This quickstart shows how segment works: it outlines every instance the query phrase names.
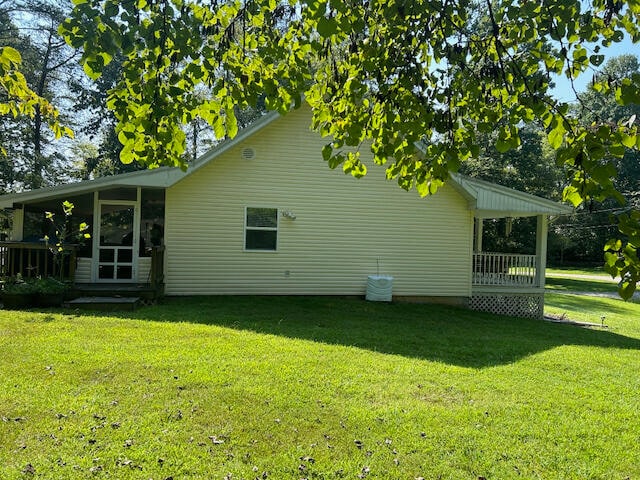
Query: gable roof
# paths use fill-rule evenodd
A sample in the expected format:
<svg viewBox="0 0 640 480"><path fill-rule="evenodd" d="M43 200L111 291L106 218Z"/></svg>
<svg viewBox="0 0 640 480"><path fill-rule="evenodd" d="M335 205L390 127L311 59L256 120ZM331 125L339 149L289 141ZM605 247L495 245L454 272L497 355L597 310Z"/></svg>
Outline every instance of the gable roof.
<svg viewBox="0 0 640 480"><path fill-rule="evenodd" d="M116 187L131 187L168 188L187 176L192 174L225 152L243 141L282 116L276 112L270 112L239 132L233 139L227 139L217 144L197 159L186 171L173 167L163 167L115 175L50 187L10 194L0 195L0 208L11 208L15 205L35 201L45 201L49 199L58 199L104 189Z"/></svg>
<svg viewBox="0 0 640 480"><path fill-rule="evenodd" d="M168 188L211 162L224 153L263 129L281 117L278 112L269 112L248 127L240 131L236 137L222 141L200 157L185 171L178 168L165 167L128 173L51 187L0 196L0 208L11 208L17 204L63 198L115 187L131 187ZM451 174L450 184L469 201L469 207L477 217L487 218L528 216L544 214L567 214L573 211L571 207L529 194L487 182L456 174Z"/></svg>
<svg viewBox="0 0 640 480"><path fill-rule="evenodd" d="M474 210L475 217L481 218L522 217L539 215L543 214L552 215L571 214L574 209L570 206L496 184L481 180L457 174L451 174L452 185L469 201L470 209Z"/></svg>
<svg viewBox="0 0 640 480"><path fill-rule="evenodd" d="M0 196L0 208L11 208L16 204L27 203L33 201L45 201L49 199L58 199L109 188L118 187L138 187L165 188L175 183L177 177L185 174L180 169L163 167L158 169L144 170L99 178L94 180L89 180L42 188L18 193L8 194Z"/></svg>

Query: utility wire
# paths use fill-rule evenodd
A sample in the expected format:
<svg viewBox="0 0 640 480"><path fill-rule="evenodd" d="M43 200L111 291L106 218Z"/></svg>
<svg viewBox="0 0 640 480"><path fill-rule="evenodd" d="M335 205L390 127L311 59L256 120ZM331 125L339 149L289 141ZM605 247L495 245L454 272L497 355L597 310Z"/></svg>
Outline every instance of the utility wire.
<svg viewBox="0 0 640 480"><path fill-rule="evenodd" d="M604 225L593 225L585 226L577 224L561 224L559 225L553 225L554 230L555 229L566 228L577 229L575 230L584 229L609 228L616 227L618 226L614 224Z"/></svg>

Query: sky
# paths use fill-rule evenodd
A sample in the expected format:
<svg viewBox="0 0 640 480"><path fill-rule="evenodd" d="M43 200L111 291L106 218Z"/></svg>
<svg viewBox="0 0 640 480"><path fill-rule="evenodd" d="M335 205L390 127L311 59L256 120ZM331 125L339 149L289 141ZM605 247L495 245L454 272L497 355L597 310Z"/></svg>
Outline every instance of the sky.
<svg viewBox="0 0 640 480"><path fill-rule="evenodd" d="M633 54L640 58L640 44L633 44L630 39L625 38L622 42L613 44L607 48L601 48L600 53L606 56L603 66L609 58L625 54ZM556 86L552 91L556 97L560 100L568 102L572 102L576 100L575 94L571 88L571 84L566 77L562 76L554 78ZM594 74L597 70L595 68L591 74L586 72L574 81L575 90L580 93L586 90L588 84L592 79Z"/></svg>

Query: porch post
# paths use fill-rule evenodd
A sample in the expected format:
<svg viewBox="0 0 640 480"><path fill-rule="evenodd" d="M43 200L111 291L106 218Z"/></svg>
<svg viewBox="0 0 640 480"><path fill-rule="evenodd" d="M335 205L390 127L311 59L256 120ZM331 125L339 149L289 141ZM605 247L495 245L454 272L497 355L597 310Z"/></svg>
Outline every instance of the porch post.
<svg viewBox="0 0 640 480"><path fill-rule="evenodd" d="M24 207L21 208L17 208L13 210L13 215L12 230L10 240L15 241L23 241L24 211Z"/></svg>
<svg viewBox="0 0 640 480"><path fill-rule="evenodd" d="M475 220L475 227L476 232L475 245L474 251L477 252L482 252L482 248L483 226L483 218L476 217Z"/></svg>
<svg viewBox="0 0 640 480"><path fill-rule="evenodd" d="M536 286L542 288L545 286L545 273L546 265L547 243L548 221L547 215L537 215L536 242Z"/></svg>

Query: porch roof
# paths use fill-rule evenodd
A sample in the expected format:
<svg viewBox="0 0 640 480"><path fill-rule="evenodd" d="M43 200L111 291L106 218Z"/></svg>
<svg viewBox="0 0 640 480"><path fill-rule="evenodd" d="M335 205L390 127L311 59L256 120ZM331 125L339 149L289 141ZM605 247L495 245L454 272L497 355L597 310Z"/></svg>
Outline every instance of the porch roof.
<svg viewBox="0 0 640 480"><path fill-rule="evenodd" d="M117 187L134 187L165 188L171 185L185 173L176 168L163 167L157 169L140 171L105 177L50 187L46 187L34 190L0 196L0 208L11 208L16 205L36 201L44 201L68 197L105 189Z"/></svg>
<svg viewBox="0 0 640 480"><path fill-rule="evenodd" d="M469 202L470 209L474 210L474 215L479 218L525 217L529 216L570 214L574 209L570 206L488 182L452 173L451 179L453 185Z"/></svg>

